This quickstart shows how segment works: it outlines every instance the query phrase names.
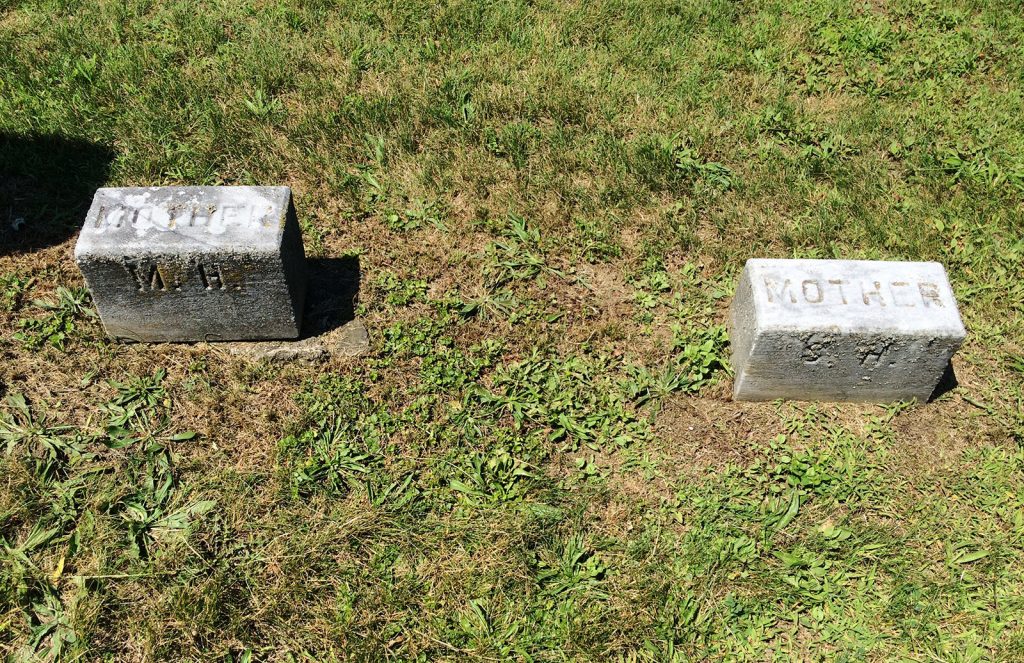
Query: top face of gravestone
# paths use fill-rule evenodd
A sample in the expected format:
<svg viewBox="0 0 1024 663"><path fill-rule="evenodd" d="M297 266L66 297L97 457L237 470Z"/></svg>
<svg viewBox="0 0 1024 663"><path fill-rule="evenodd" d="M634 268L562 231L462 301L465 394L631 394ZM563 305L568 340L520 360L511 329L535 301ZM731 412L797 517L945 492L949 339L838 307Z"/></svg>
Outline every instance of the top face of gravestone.
<svg viewBox="0 0 1024 663"><path fill-rule="evenodd" d="M226 251L241 253L273 253L279 248L290 202L290 189L285 187L217 186L202 187L101 188L97 190L76 247L76 256L169 254Z"/></svg>
<svg viewBox="0 0 1024 663"><path fill-rule="evenodd" d="M831 329L844 332L871 332L882 330L911 334L927 334L946 337L964 338L965 330L943 265L933 262L892 262L878 261L750 259L746 265L759 327L781 330Z"/></svg>

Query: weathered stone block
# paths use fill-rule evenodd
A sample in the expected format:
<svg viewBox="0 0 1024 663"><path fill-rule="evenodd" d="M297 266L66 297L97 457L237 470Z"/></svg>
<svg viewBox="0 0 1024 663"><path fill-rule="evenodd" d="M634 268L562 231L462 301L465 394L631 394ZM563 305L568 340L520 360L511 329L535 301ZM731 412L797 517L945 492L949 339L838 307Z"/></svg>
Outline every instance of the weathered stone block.
<svg viewBox="0 0 1024 663"><path fill-rule="evenodd" d="M108 334L114 338L152 342L245 340L298 338L306 286L305 254L289 188L285 187L223 187L102 188L97 191L76 246L75 255Z"/></svg>
<svg viewBox="0 0 1024 663"><path fill-rule="evenodd" d="M883 402L915 398L923 402L930 397L966 334L945 270L939 263L824 260L776 260L754 259L747 261L730 310L730 332L735 373L734 398L738 400L767 400L778 399Z"/></svg>

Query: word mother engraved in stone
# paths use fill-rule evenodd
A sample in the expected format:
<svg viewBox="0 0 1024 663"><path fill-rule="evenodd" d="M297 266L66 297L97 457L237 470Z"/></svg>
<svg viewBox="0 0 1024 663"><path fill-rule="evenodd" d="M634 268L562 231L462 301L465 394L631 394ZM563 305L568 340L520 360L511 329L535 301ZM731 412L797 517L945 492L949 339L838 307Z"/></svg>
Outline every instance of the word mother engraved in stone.
<svg viewBox="0 0 1024 663"><path fill-rule="evenodd" d="M937 263L824 260L749 260L745 266L730 312L730 331L735 372L734 397L738 400L770 400L780 398L804 400L857 401L928 400L966 334L944 267Z"/></svg>
<svg viewBox="0 0 1024 663"><path fill-rule="evenodd" d="M215 234L224 233L231 225L252 227L256 225L272 227L278 222L273 206L256 204L217 205L203 204L175 204L166 208L148 207L142 202L135 200L135 205L120 203L101 205L95 214L93 224L95 229L128 227L138 231L154 230L161 231L182 230L196 228Z"/></svg>
<svg viewBox="0 0 1024 663"><path fill-rule="evenodd" d="M800 303L829 306L841 305L848 306L852 302L855 308L860 301L866 306L876 305L883 308L889 305L897 307L934 306L945 307L937 283L925 281L910 282L905 280L854 282L841 278L818 279L812 278L798 281L798 288L788 277L781 282L767 276L762 279L768 303Z"/></svg>
<svg viewBox="0 0 1024 663"><path fill-rule="evenodd" d="M76 246L75 256L92 293L105 328L112 337L140 341L186 341L285 339L299 336L306 283L305 257L290 190L286 187L150 187L98 189Z"/></svg>

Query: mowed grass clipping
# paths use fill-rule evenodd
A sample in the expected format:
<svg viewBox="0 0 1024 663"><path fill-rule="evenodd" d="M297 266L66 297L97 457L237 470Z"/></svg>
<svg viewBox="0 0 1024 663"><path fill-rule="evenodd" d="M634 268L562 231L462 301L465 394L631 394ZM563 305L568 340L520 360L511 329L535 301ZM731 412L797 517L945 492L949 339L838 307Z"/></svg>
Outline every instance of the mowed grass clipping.
<svg viewBox="0 0 1024 663"><path fill-rule="evenodd" d="M579 661L799 660L1016 661L1024 659L1024 207L1024 5L1015 0L522 2L143 1L27 2L0 1L0 396L0 647L11 660L379 661L492 660ZM370 353L320 364L259 364L233 356L222 346L118 345L106 341L71 255L75 236L95 186L279 183L293 187L309 256L358 261L361 275L356 314L370 329ZM954 363L960 387L929 404L733 403L724 319L736 277L748 256L938 260L948 268L970 336Z"/></svg>

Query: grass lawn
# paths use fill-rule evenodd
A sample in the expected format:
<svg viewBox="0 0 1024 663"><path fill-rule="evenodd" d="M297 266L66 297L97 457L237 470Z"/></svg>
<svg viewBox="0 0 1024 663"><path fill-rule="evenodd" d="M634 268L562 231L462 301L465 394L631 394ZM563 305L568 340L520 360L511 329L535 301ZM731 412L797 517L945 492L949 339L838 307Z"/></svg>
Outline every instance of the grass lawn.
<svg viewBox="0 0 1024 663"><path fill-rule="evenodd" d="M1024 6L1020 0L542 0L365 2L360 0L0 0L0 450L0 652L11 660L392 661L1022 661L1024 650ZM370 329L370 352L317 364L253 362L216 345L121 345L106 341L72 255L76 232L97 185L283 184L294 190L308 256L357 263L361 279L354 314ZM960 386L928 404L732 403L725 314L740 270L748 256L937 260L947 266L970 337L953 362Z"/></svg>

